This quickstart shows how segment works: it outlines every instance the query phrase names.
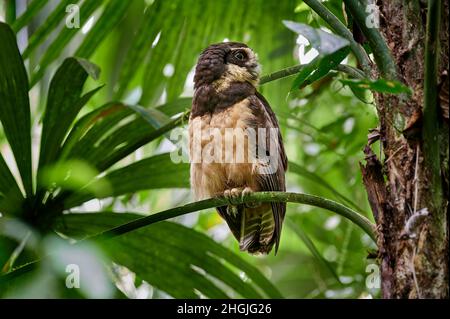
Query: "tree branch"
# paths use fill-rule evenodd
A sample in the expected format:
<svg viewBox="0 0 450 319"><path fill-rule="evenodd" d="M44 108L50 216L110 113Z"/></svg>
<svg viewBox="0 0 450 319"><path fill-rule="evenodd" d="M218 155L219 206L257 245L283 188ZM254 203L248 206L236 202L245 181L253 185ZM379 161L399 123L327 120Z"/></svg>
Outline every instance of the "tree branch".
<svg viewBox="0 0 450 319"><path fill-rule="evenodd" d="M433 195L433 205L437 208L442 199L440 165L440 145L438 141L439 134L439 128L437 88L437 78L439 54L439 37L441 14L441 0L429 0L428 4L426 34L425 53L424 87L423 132L424 157L428 167L430 167L431 178L430 185L434 188Z"/></svg>
<svg viewBox="0 0 450 319"><path fill-rule="evenodd" d="M366 77L364 73L360 70L354 67L344 64L340 64L336 66L337 67L332 69L338 71L339 71L347 74L357 79L365 79Z"/></svg>
<svg viewBox="0 0 450 319"><path fill-rule="evenodd" d="M304 0L305 3L318 14L321 18L327 22L334 32L346 39L350 42L350 47L355 56L360 64L366 76L370 77L371 68L370 65L370 61L364 49L354 39L352 34L344 24L318 0Z"/></svg>
<svg viewBox="0 0 450 319"><path fill-rule="evenodd" d="M272 73L262 76L259 82L260 85L263 85L269 82L270 82L296 74L300 72L305 66L306 65L295 65Z"/></svg>
<svg viewBox="0 0 450 319"><path fill-rule="evenodd" d="M359 0L344 0L345 5L350 11L354 19L357 21L358 25L368 40L371 47L378 67L383 77L390 80L396 79L396 70L395 63L391 55L390 50L381 34L376 27L367 27L366 20L368 16L363 6Z"/></svg>
<svg viewBox="0 0 450 319"><path fill-rule="evenodd" d="M240 198L239 203L254 202L294 202L313 206L323 208L338 214L348 219L357 225L376 242L375 227L366 217L343 205L334 201L320 197L311 195L296 193L274 192L256 192L248 195L243 198ZM102 240L112 238L121 235L157 222L190 213L210 208L223 206L229 204L228 200L223 197L217 197L196 202L177 207L137 219L88 238L90 240Z"/></svg>
<svg viewBox="0 0 450 319"><path fill-rule="evenodd" d="M267 83L299 73L306 65L297 65L290 67L268 74L261 77L259 84L263 85ZM358 69L348 65L341 64L337 66L332 70L343 72L355 78L362 79L366 78L363 72Z"/></svg>

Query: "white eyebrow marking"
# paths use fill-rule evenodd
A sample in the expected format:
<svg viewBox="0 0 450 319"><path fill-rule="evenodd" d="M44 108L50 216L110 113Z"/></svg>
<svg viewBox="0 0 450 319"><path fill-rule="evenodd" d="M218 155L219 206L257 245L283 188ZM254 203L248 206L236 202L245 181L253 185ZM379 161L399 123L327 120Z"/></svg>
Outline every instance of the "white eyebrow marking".
<svg viewBox="0 0 450 319"><path fill-rule="evenodd" d="M237 48L231 48L232 53L233 52L237 50L244 50L247 54L249 58L252 62L258 62L258 58L257 55L251 48L247 47L241 47Z"/></svg>

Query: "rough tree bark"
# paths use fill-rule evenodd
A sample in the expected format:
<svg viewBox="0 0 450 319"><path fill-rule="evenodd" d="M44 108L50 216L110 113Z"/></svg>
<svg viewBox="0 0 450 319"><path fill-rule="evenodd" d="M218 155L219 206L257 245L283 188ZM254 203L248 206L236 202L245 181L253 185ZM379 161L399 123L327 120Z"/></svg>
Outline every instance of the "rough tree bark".
<svg viewBox="0 0 450 319"><path fill-rule="evenodd" d="M397 78L413 89L413 95L409 98L405 96L375 94L375 100L379 117L379 127L370 134L369 140L380 139L382 151L366 146L366 164L361 166L364 181L370 202L378 228L379 259L381 268L382 294L383 298L448 298L448 160L449 156L448 119L448 52L449 48L448 31L448 0L442 1L441 22L439 33L440 47L437 81L438 101L436 107L438 113L433 129L433 141L424 140L424 94L427 1L411 0L391 0L389 1L377 1L380 11L380 30L390 49L397 68ZM429 150L439 144L439 156L432 155ZM438 164L438 174L433 174L433 166Z"/></svg>

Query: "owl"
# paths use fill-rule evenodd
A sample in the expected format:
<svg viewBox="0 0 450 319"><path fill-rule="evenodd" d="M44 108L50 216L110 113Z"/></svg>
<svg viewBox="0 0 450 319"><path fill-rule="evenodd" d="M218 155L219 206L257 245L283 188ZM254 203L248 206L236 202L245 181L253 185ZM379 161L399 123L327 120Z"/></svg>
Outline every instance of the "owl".
<svg viewBox="0 0 450 319"><path fill-rule="evenodd" d="M240 204L239 199L252 192L267 191L285 191L285 173L287 169L287 160L277 119L268 102L257 90L260 68L256 54L246 44L234 42L225 42L211 45L200 54L195 70L194 81L194 94L189 123L190 178L192 189L197 200L213 197L223 196L228 199L228 205L217 208L217 212L227 223L232 233L239 243L240 250L255 254L268 254L275 244L275 254L278 250L282 226L286 210L286 203L250 203Z"/></svg>

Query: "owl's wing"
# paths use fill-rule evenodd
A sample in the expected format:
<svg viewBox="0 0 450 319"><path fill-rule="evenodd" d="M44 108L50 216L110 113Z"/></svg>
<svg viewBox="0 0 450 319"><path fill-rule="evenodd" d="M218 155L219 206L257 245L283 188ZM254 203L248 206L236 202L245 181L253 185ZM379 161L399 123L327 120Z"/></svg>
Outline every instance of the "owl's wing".
<svg viewBox="0 0 450 319"><path fill-rule="evenodd" d="M282 165L283 163L283 170L286 171L288 166L288 160L286 155L282 138L281 133L276 115L274 113L267 100L258 92L256 92L255 96L260 103L261 103L264 108L265 112L269 115L270 121L273 126L270 126L278 129L278 134L277 139L279 150L278 148L279 160L280 158Z"/></svg>
<svg viewBox="0 0 450 319"><path fill-rule="evenodd" d="M277 128L277 137L267 133L264 154L267 156L276 156L277 160L277 167L275 172L264 165L258 165L258 182L262 191L286 191L285 180L285 171L287 170L288 162L283 143L277 119L269 104L263 96L258 92L249 98L251 111L256 117L255 123L249 123L249 125L257 130L258 127L273 128ZM281 230L286 210L286 203L282 202L277 202L271 203L273 215L275 223L274 240L275 238L275 253L277 252L281 234ZM270 143L272 143L276 146L275 149L276 154L270 154Z"/></svg>

